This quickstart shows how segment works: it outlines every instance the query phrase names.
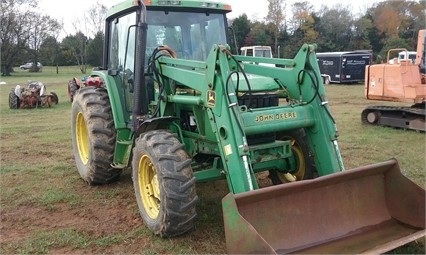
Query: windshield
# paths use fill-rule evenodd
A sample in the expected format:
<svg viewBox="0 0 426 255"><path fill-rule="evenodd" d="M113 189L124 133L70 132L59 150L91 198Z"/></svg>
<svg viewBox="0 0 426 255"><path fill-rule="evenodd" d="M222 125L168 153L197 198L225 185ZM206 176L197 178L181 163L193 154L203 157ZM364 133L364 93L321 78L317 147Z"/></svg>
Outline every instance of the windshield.
<svg viewBox="0 0 426 255"><path fill-rule="evenodd" d="M255 52L255 57L265 57L270 58L271 56L272 55L270 50L264 50L256 49Z"/></svg>
<svg viewBox="0 0 426 255"><path fill-rule="evenodd" d="M166 45L172 48L177 54L178 58L197 60L205 60L212 47L213 44L226 44L225 14L223 14L183 12L169 12L148 10L147 17L148 28L147 41L147 52L148 56L158 45Z"/></svg>
<svg viewBox="0 0 426 255"><path fill-rule="evenodd" d="M146 18L148 26L147 35L147 44L145 63L145 67L149 57L158 46L165 45L169 46L177 53L177 57L185 59L205 61L214 43L215 44L226 44L226 17L224 13L188 12L181 12L148 10ZM108 24L106 60L106 66L109 70L113 70L118 74L120 79L122 92L124 96L124 103L123 107L130 113L133 106L134 77L135 69L136 41L136 34L137 12L131 12L123 15L112 18Z"/></svg>
<svg viewBox="0 0 426 255"><path fill-rule="evenodd" d="M407 60L407 56L408 54L408 59L412 61L414 63L416 59L416 52L399 52L399 59L402 60Z"/></svg>

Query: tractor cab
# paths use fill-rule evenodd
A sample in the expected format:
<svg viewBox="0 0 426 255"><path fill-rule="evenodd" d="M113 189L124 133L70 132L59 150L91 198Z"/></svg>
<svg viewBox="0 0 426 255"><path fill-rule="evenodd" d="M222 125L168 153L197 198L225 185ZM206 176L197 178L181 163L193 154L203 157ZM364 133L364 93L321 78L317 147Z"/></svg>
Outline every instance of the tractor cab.
<svg viewBox="0 0 426 255"><path fill-rule="evenodd" d="M197 60L201 61L205 60L213 44L227 44L227 24L226 13L230 11L230 8L219 8L210 4L205 6L199 3L199 8L191 8L185 7L177 8L182 1L164 1L165 3L161 7L145 3L146 13L141 13L137 11L132 12L122 15L118 9L125 7L121 5L114 6L110 11L116 14L108 17L106 34L107 42L104 63L104 69L120 70L120 69L133 71L135 58L136 42L143 43L145 47L141 48L146 57L146 61L158 46L165 45L169 47L176 53L178 58L192 60ZM146 40L142 42L136 39L136 26L137 22L141 22L146 23L146 30L142 32ZM166 7L170 4L170 8Z"/></svg>
<svg viewBox="0 0 426 255"><path fill-rule="evenodd" d="M152 81L149 77L153 67L150 62L160 50L159 46L165 46L173 56L182 59L204 61L212 48L213 44L227 44L227 22L226 13L231 11L230 5L208 3L193 1L185 1L196 6L190 6L180 1L135 1L133 11L129 10L129 1L114 5L107 14L103 65L103 69L108 71L111 75L115 76L122 85L118 87L124 90L123 95L122 106L126 111L126 124L132 123L131 110L137 111L133 119L138 118L136 115L145 115L148 111L148 102L155 99L155 89ZM139 104L134 105L135 98L143 98L135 101ZM136 92L140 97L132 95ZM133 128L137 130L137 122ZM144 5L141 12L140 4ZM145 70L143 73L137 70ZM139 85L135 86L136 81Z"/></svg>

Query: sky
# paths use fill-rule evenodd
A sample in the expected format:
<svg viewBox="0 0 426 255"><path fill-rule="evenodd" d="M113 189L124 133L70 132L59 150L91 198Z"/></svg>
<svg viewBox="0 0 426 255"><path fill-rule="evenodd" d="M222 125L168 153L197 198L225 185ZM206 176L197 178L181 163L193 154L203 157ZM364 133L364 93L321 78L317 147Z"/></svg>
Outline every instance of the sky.
<svg viewBox="0 0 426 255"><path fill-rule="evenodd" d="M244 13L246 13L249 19L262 20L266 15L268 11L268 0L249 0L251 1L243 0L224 0L231 4L233 10L229 17L234 18L239 16ZM306 0L315 7L315 11L319 11L322 5L327 5L325 6L331 7L343 2L343 6L350 6L354 13L355 14L365 11L369 7L373 4L381 1L377 0L351 0L347 1L337 0ZM305 0L285 0L287 7L287 11L291 11L291 5L296 2L300 2Z"/></svg>
<svg viewBox="0 0 426 255"><path fill-rule="evenodd" d="M74 34L75 32L72 23L83 16L85 11L87 11L98 3L105 5L108 8L122 1L120 0L39 0L39 10L55 19L64 24L64 31L62 31L60 37L63 37L67 34ZM268 5L268 0L215 0L217 1L229 3L232 7L232 12L227 16L230 18L236 18L245 12L250 20L262 20L267 15ZM348 6L354 11L354 15L365 11L374 4L384 0L351 0L343 2L343 6ZM315 11L319 11L322 5L332 7L343 1L341 0L306 0L315 6ZM285 0L287 4L287 10L290 10L292 3L303 1L301 0Z"/></svg>

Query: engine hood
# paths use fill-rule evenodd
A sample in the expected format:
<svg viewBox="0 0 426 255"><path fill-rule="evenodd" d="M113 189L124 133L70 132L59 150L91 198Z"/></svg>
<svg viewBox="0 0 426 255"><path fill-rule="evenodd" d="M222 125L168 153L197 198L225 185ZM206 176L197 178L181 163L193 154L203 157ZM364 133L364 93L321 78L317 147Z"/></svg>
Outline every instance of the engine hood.
<svg viewBox="0 0 426 255"><path fill-rule="evenodd" d="M234 86L238 87L238 91L241 92L245 92L250 91L254 92L267 91L275 91L281 89L282 89L279 85L273 78L269 77L251 74L246 74L250 88L250 90L246 80L243 75L240 71L239 76L235 75L232 75L232 80L234 84Z"/></svg>

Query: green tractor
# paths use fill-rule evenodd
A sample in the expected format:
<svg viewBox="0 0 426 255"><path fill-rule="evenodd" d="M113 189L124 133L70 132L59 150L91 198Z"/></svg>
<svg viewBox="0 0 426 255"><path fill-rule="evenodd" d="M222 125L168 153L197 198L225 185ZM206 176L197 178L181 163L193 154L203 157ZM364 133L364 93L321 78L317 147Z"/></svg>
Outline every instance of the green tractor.
<svg viewBox="0 0 426 255"><path fill-rule="evenodd" d="M177 236L189 231L195 226L197 200L196 183L226 179L229 193L222 201L228 252L234 253L266 253L297 252L308 248L324 252L324 245L335 253L345 252L345 244L356 241L365 232L367 237L393 229L393 235L384 235L373 241L351 246L351 253L392 249L397 239L400 246L424 234L424 191L399 173L399 169L395 160L357 170L345 171L337 143L337 131L326 98L315 54L316 45L303 44L293 59L278 59L233 55L228 44L226 14L232 10L229 5L214 2L190 0L170 1L157 0L143 1L128 0L112 7L107 13L103 65L89 76L102 79L101 85L80 88L73 97L72 110L72 141L76 164L80 175L89 185L106 184L118 180L124 169L131 169L137 204L145 225L156 234L163 237ZM264 172L269 175L272 185L261 189L256 177ZM383 193L393 188L393 184L406 190L403 201L397 201L399 192ZM376 211L374 218L360 214L361 210ZM317 219L325 224L316 231L311 231ZM395 211L392 204L401 203ZM371 198L369 202L359 201Z"/></svg>

